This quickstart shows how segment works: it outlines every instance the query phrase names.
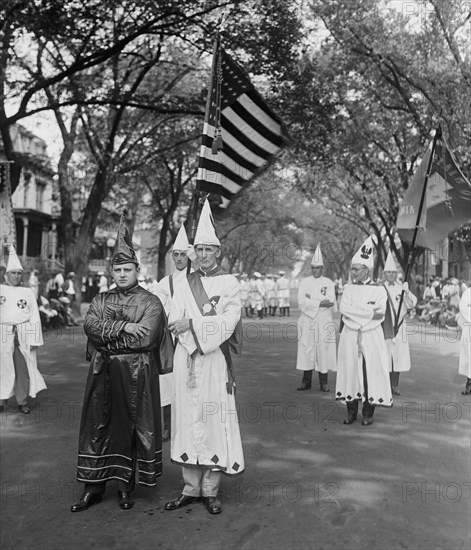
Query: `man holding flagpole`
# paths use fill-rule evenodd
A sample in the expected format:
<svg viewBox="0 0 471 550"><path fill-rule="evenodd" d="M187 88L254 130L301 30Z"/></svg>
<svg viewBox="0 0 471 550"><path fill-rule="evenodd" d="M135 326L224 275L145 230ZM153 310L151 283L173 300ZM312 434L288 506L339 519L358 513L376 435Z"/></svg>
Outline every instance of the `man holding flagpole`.
<svg viewBox="0 0 471 550"><path fill-rule="evenodd" d="M415 308L418 299L411 293L407 282L401 283L397 281L398 271L390 248L388 253L384 268L385 286L387 293L388 300L383 325L384 334L388 352L391 389L393 395L401 395L398 388L400 372L406 372L411 370L411 364L407 330L404 320L407 312ZM399 312L398 307L402 292L404 292L403 306Z"/></svg>
<svg viewBox="0 0 471 550"><path fill-rule="evenodd" d="M222 503L217 497L222 474L235 475L244 471L244 459L235 403L235 383L232 366L231 351L239 351L241 306L240 297L240 285L235 277L224 272L217 263L220 253L220 242L216 235L208 201L206 200L202 210L194 242L195 250L200 263L200 269L181 281L178 292L174 296L169 317L169 327L177 339L174 361L175 396L172 413L171 460L182 467L184 487L180 496L164 505L166 510L177 510L202 498L209 514L219 514L222 510Z"/></svg>
<svg viewBox="0 0 471 550"><path fill-rule="evenodd" d="M345 285L339 307L344 325L340 333L336 393L336 398L346 402L348 414L343 423L349 425L356 421L360 400L363 404L362 411L362 426L370 426L373 422L373 416L377 405L392 406L392 398L389 380L389 363L386 345L381 325L386 311L387 299L386 291L383 286L374 284L370 277L370 271L373 267L373 242L369 236L352 259L351 269L353 282Z"/></svg>

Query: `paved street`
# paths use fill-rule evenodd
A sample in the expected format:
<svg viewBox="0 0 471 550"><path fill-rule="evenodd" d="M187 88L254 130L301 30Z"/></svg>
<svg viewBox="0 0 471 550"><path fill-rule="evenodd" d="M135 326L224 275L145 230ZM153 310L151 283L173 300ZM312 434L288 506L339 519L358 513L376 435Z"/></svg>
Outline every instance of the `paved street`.
<svg viewBox="0 0 471 550"><path fill-rule="evenodd" d="M155 548L178 549L374 549L447 549L470 548L471 445L470 440L471 399L461 395L465 380L458 375L458 348L456 332L440 334L434 329L410 325L413 372L401 375L401 396L396 398L393 409L377 409L373 427L344 426L345 406L334 401L334 393L321 393L316 382L311 391L295 391L302 375L295 371L297 310L292 310L292 318L244 319L245 352L236 361L239 413L247 467L245 474L235 479L225 478L222 491L224 513L211 517L200 503L176 512L164 512L163 503L178 495L182 486L179 468L169 462L169 443L164 443L164 472L156 489L137 488L132 511L119 510L114 483L110 483L103 503L84 512L73 515L68 509L81 493L81 486L75 482L76 450L82 399L88 367L85 357L85 340L80 327L46 335L46 344L39 354L39 364L49 388L37 397L30 416L19 415L13 402L1 418L1 549L42 549ZM335 388L335 376L330 376L330 386Z"/></svg>

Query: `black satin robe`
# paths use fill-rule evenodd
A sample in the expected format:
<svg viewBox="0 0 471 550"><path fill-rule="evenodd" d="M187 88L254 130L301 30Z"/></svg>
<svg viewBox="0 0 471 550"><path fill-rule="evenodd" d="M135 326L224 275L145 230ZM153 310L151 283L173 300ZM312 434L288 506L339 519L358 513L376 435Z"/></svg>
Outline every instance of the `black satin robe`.
<svg viewBox="0 0 471 550"><path fill-rule="evenodd" d="M156 478L162 473L161 417L159 383L159 374L172 373L174 349L163 306L157 296L137 285L126 291L116 289L96 295L84 320L84 330L88 337L88 352L91 362L86 386L80 427L77 477L78 481L88 483L101 482L113 479L130 481L133 469L133 444L136 448L137 458L138 483L149 486L156 486ZM148 336L141 339L128 335L123 330L127 322L142 324L150 329Z"/></svg>

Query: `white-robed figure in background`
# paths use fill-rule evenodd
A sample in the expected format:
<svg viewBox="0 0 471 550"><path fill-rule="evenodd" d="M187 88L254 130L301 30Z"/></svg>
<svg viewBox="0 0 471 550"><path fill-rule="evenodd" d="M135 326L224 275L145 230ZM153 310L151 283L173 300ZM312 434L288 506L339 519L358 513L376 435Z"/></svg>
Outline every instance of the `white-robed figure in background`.
<svg viewBox="0 0 471 550"><path fill-rule="evenodd" d="M465 389L462 393L463 395L467 395L471 394L471 288L467 288L463 293L459 303L459 310L458 323L462 330L460 342L459 374L466 376L467 378Z"/></svg>
<svg viewBox="0 0 471 550"><path fill-rule="evenodd" d="M370 278L370 271L373 267L373 243L370 236L353 257L351 270L353 282L345 285L339 308L342 315L343 328L340 333L336 389L336 398L346 402L348 415L343 424L351 424L357 419L359 401L363 402L363 426L370 426L373 422L373 416L376 405L392 406L392 397L389 376L389 365L387 349L382 327L387 303L387 294L384 286L374 284Z"/></svg>
<svg viewBox="0 0 471 550"><path fill-rule="evenodd" d="M398 388L400 372L405 372L410 371L411 367L410 353L405 320L406 313L416 307L417 303L417 299L413 293L409 291L409 286L407 282L401 283L397 280L398 272L392 253L391 248L388 253L384 268L384 274L385 280L384 285L387 291L388 299L383 325L383 329L388 352L391 390L393 395L401 395ZM397 317L402 291L404 291L404 296L399 318ZM397 326L397 334L395 334Z"/></svg>
<svg viewBox="0 0 471 550"><path fill-rule="evenodd" d="M216 235L208 201L205 201L199 221L194 243L195 251L200 262L200 269L183 279L173 299L169 317L169 327L177 338L174 362L175 397L172 407L172 427L171 458L173 462L182 466L184 486L181 496L165 505L165 510L175 510L193 502L201 496L210 514L216 514L222 512L222 503L217 497L222 472L229 475L241 474L245 467L234 394L235 387L230 350L236 351L240 340L240 319L241 315L240 286L236 278L223 271L216 262L220 254L220 242Z"/></svg>
<svg viewBox="0 0 471 550"><path fill-rule="evenodd" d="M301 313L298 323L298 344L296 369L303 371L303 378L298 390L307 390L311 388L313 370L317 370L321 391L328 392L328 370L336 371L336 336L332 313L336 309L335 286L332 280L322 275L324 264L320 245L318 245L311 262L311 269L312 275L303 279L299 285L298 294L298 303Z"/></svg>
<svg viewBox="0 0 471 550"><path fill-rule="evenodd" d="M1 329L0 400L0 410L4 410L8 399L15 395L19 411L25 414L29 414L28 396L35 398L38 392L46 389L46 384L37 367L36 348L43 345L43 340L39 308L32 289L20 286L23 273L23 268L12 244L10 246L6 274L7 284L0 284L0 325Z"/></svg>
<svg viewBox="0 0 471 550"><path fill-rule="evenodd" d="M279 279L277 280L276 287L278 299L278 305L280 312L280 316L290 316L290 290L289 281L286 276L285 271L281 270L279 272Z"/></svg>
<svg viewBox="0 0 471 550"><path fill-rule="evenodd" d="M164 306L165 312L168 318L174 294L180 281L185 278L189 259L189 255L193 257L193 249L190 245L184 225L182 223L173 246L172 253L172 258L176 268L173 273L161 279L157 285L154 293L158 296ZM171 431L171 404L174 391L173 372L167 374L159 375L161 407L163 408L163 427L162 438L165 442L170 439Z"/></svg>
<svg viewBox="0 0 471 550"><path fill-rule="evenodd" d="M256 271L253 272L254 280L252 287L251 298L254 305L254 309L257 311L257 315L258 319L263 319L263 312L265 297L265 286L262 280L262 276L260 272Z"/></svg>

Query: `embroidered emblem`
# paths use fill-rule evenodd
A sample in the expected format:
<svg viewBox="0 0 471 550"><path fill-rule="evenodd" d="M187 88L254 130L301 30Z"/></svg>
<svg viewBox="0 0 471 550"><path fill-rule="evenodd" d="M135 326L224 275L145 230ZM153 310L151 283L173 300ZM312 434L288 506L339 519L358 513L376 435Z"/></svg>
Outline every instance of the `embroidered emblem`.
<svg viewBox="0 0 471 550"><path fill-rule="evenodd" d="M360 254L362 259L369 259L369 258L372 253L372 248L366 247L368 246L363 245L361 249L361 254Z"/></svg>
<svg viewBox="0 0 471 550"><path fill-rule="evenodd" d="M207 313L211 312L212 308L211 304L209 303L205 303L203 306L203 314L207 314Z"/></svg>
<svg viewBox="0 0 471 550"><path fill-rule="evenodd" d="M2 304L6 302L6 296L0 296L0 304Z"/></svg>
<svg viewBox="0 0 471 550"><path fill-rule="evenodd" d="M185 453L181 455L181 459L185 462L188 461L188 455Z"/></svg>
<svg viewBox="0 0 471 550"><path fill-rule="evenodd" d="M217 308L216 307L220 299L220 296L214 296L210 298L210 302L213 308Z"/></svg>
<svg viewBox="0 0 471 550"><path fill-rule="evenodd" d="M326 295L327 287L322 287L321 290L321 294L325 296Z"/></svg>
<svg viewBox="0 0 471 550"><path fill-rule="evenodd" d="M23 299L20 299L17 303L17 307L21 309L25 309L27 306L27 301Z"/></svg>

